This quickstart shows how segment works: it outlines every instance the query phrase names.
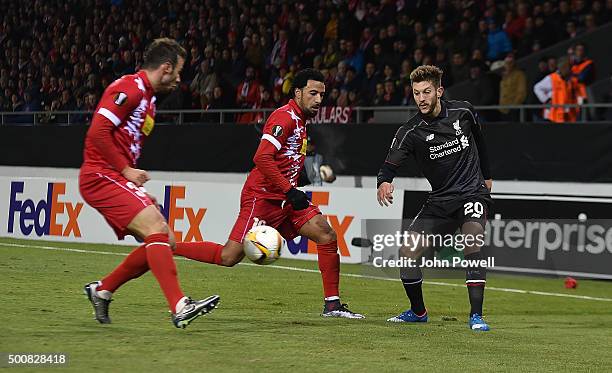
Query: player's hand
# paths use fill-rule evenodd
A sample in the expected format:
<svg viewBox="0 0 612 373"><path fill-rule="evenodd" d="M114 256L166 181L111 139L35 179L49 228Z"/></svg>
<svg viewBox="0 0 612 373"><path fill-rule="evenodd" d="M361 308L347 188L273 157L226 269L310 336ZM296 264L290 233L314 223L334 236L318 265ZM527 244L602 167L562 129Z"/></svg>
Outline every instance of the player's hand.
<svg viewBox="0 0 612 373"><path fill-rule="evenodd" d="M485 184L489 191L493 190L492 189L492 185L493 181L492 179L487 179L489 180L485 180Z"/></svg>
<svg viewBox="0 0 612 373"><path fill-rule="evenodd" d="M326 182L327 183L333 183L336 179L336 177L331 166L327 165L321 165L319 169L320 174L322 181Z"/></svg>
<svg viewBox="0 0 612 373"><path fill-rule="evenodd" d="M151 180L147 172L143 170L134 168L127 166L122 170L121 174L128 180L132 182L137 186L141 186L149 180Z"/></svg>
<svg viewBox="0 0 612 373"><path fill-rule="evenodd" d="M387 182L383 182L379 187L377 193L377 197L378 201L381 206L388 206L393 203L393 196L392 194L394 190L394 188L393 184Z"/></svg>
<svg viewBox="0 0 612 373"><path fill-rule="evenodd" d="M306 193L295 188L291 188L286 194L287 200L292 205L293 209L297 211L306 209L310 204L308 199Z"/></svg>

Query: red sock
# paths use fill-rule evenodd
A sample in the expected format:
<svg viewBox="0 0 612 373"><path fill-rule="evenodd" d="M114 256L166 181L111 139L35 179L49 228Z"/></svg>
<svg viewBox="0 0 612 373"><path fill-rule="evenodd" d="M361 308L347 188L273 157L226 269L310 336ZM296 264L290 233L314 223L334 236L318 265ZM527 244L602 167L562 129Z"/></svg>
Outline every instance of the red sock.
<svg viewBox="0 0 612 373"><path fill-rule="evenodd" d="M157 233L150 235L145 239L146 255L148 262L150 268L157 280L168 302L169 307L172 313L176 312L175 307L177 303L184 295L180 288L178 281L176 266L174 262L170 245L168 242L168 234Z"/></svg>
<svg viewBox="0 0 612 373"><path fill-rule="evenodd" d="M112 273L111 273L101 280L102 284L97 289L98 291L103 290L114 292L123 284L132 279L139 277L149 270L145 246L142 245L131 252L120 265L115 268Z"/></svg>
<svg viewBox="0 0 612 373"><path fill-rule="evenodd" d="M202 262L220 265L221 263L221 255L224 245L212 242L204 241L199 242L177 242L174 254L180 256L197 261Z"/></svg>
<svg viewBox="0 0 612 373"><path fill-rule="evenodd" d="M338 254L337 241L333 241L326 244L317 244L318 258L318 264L322 277L325 298L334 297L339 297L339 286L340 264L340 258Z"/></svg>

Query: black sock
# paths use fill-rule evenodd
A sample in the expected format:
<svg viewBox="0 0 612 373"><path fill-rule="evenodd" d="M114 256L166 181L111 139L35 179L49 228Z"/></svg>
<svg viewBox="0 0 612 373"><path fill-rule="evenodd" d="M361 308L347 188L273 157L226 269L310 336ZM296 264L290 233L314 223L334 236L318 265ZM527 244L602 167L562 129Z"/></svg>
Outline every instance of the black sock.
<svg viewBox="0 0 612 373"><path fill-rule="evenodd" d="M426 311L422 291L422 278L418 279L402 279L402 281L406 294L410 300L411 304L411 309L415 314L419 316L423 315Z"/></svg>
<svg viewBox="0 0 612 373"><path fill-rule="evenodd" d="M482 308L484 297L484 292L486 281L486 267L479 266L473 266L466 268L466 282L471 309L470 312L470 316L476 313L482 316ZM482 258L481 251L465 255L465 260L481 260Z"/></svg>
<svg viewBox="0 0 612 373"><path fill-rule="evenodd" d="M400 270L400 278L404 287L406 294L410 301L412 311L419 316L424 314L426 310L424 303L422 291L422 283L423 275L420 267L402 267Z"/></svg>

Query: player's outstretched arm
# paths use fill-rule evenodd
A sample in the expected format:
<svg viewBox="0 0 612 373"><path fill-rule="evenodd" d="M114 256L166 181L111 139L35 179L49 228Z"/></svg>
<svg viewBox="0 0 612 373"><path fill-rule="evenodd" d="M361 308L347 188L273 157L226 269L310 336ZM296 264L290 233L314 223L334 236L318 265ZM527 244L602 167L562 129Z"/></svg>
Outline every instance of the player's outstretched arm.
<svg viewBox="0 0 612 373"><path fill-rule="evenodd" d="M398 166L386 160L381 167L378 173L377 180L377 200L381 206L388 206L393 203L393 195L394 187L392 183L395 176L397 172Z"/></svg>
<svg viewBox="0 0 612 373"><path fill-rule="evenodd" d="M398 130L393 140L387 156L378 173L377 178L377 199L380 205L388 206L393 203L393 195L394 187L392 183L400 166L405 162L410 154L412 154L414 149L411 137L409 136L410 128L408 125L403 125Z"/></svg>

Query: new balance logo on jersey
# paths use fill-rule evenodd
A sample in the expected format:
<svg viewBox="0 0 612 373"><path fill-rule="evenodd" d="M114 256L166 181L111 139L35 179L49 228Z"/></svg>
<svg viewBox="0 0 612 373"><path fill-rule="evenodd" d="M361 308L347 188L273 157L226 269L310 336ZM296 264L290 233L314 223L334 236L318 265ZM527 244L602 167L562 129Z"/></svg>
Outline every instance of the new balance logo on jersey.
<svg viewBox="0 0 612 373"><path fill-rule="evenodd" d="M453 128L455 129L457 137L463 133L460 126L459 121L460 120L456 120L453 124Z"/></svg>
<svg viewBox="0 0 612 373"><path fill-rule="evenodd" d="M460 138L462 149L464 149L468 147L469 146L469 142L468 138L464 135L463 134L461 138Z"/></svg>
<svg viewBox="0 0 612 373"><path fill-rule="evenodd" d="M434 139L434 134L432 134L434 133L430 134L426 137L426 141L430 141Z"/></svg>

